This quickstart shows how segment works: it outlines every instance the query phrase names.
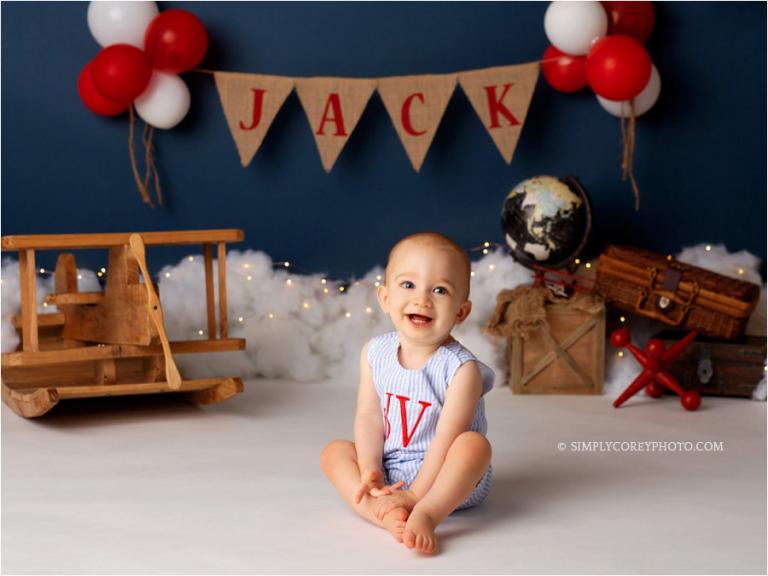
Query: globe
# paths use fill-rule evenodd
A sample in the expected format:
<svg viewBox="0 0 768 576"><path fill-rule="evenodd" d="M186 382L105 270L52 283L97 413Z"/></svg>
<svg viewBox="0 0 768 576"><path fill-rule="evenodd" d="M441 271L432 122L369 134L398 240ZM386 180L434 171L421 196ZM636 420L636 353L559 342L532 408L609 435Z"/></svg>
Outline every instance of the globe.
<svg viewBox="0 0 768 576"><path fill-rule="evenodd" d="M587 193L577 178L571 176L561 179L551 176L538 176L520 182L509 193L503 205L501 216L503 230L513 257L522 264L530 268L537 266L549 268L560 268L568 265L580 254L586 243L591 226L591 209Z"/></svg>

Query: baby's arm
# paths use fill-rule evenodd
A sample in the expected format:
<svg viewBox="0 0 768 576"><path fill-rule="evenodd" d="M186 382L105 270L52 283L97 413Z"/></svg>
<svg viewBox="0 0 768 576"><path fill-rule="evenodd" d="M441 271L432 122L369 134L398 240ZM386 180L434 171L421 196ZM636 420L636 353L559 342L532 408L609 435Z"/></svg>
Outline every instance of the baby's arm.
<svg viewBox="0 0 768 576"><path fill-rule="evenodd" d="M398 491L379 500L376 507L376 515L380 519L393 509L401 506L411 511L416 504L430 489L444 463L448 450L459 435L469 429L475 414L478 401L482 394L482 384L480 372L476 362L470 361L461 366L447 389L445 402L436 429L435 435L426 452L421 468L409 489Z"/></svg>
<svg viewBox="0 0 768 576"><path fill-rule="evenodd" d="M474 418L478 403L483 391L480 371L476 362L470 361L462 365L456 373L446 392L445 402L437 424L435 435L427 450L421 467L414 481L410 486L410 490L416 499L421 499L429 490L442 467L449 449L459 435L468 430Z"/></svg>
<svg viewBox="0 0 768 576"><path fill-rule="evenodd" d="M385 480L382 468L382 460L384 440L383 418L381 412L379 399L374 386L370 367L367 361L368 344L361 350L360 365L360 382L358 392L356 414L354 428L354 439L361 476L359 489L355 496L355 502L359 503L365 495L369 493L375 496L391 492L384 486Z"/></svg>

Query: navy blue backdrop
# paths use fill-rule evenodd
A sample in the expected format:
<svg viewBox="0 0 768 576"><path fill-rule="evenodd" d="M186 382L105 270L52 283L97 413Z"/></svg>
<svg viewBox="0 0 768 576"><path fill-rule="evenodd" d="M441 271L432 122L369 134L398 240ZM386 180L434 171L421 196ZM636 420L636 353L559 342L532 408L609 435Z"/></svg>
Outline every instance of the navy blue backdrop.
<svg viewBox="0 0 768 576"><path fill-rule="evenodd" d="M503 241L498 212L507 193L518 181L537 174L577 175L589 190L594 210L592 254L609 242L629 243L666 253L701 242L725 243L731 251L746 249L766 259L766 5L762 3L657 3L657 21L648 49L662 76L662 95L655 108L639 119L635 168L643 203L635 213L631 189L620 180L620 121L604 112L590 92L559 94L540 78L512 165L506 165L462 91L457 88L420 173L415 174L376 93L330 175L324 174L310 129L295 93L289 97L250 167L241 167L210 75L186 73L192 96L190 115L176 128L157 134L159 168L167 205L154 211L142 204L133 182L127 151L128 117L106 119L93 115L79 100L76 83L79 71L100 49L87 30L86 3L2 3L2 234L50 233L243 227L246 246L338 278L361 274L384 260L389 247L400 236L421 229L441 230L468 248L486 240ZM178 6L198 14L210 33L210 48L201 68L295 76L331 75L368 77L449 72L538 60L548 44L542 26L547 3L228 3L159 2L160 10ZM172 251L156 256L153 265L174 261L184 254ZM103 255L92 255L91 267L104 265Z"/></svg>

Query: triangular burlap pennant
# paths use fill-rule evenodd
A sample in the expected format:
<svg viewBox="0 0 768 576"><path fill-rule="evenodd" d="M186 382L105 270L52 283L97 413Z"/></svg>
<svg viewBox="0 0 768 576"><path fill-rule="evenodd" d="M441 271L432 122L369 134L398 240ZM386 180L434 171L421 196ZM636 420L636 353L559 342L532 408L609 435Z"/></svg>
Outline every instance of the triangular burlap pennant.
<svg viewBox="0 0 768 576"><path fill-rule="evenodd" d="M354 79L327 77L316 77L296 80L297 93L306 113L320 153L322 164L326 172L330 172L335 162L358 122L376 85L376 79Z"/></svg>
<svg viewBox="0 0 768 576"><path fill-rule="evenodd" d="M492 68L460 73L457 79L508 165L512 159L525 119L538 76L539 62L525 64Z"/></svg>
<svg viewBox="0 0 768 576"><path fill-rule="evenodd" d="M380 78L378 84L378 91L381 97L414 169L418 172L432 142L449 100L455 88L457 78L455 74L449 75L429 75Z"/></svg>
<svg viewBox="0 0 768 576"><path fill-rule="evenodd" d="M286 77L251 74L215 72L214 76L216 85L229 128L235 142L243 168L249 164L260 146L274 118L295 85L295 79Z"/></svg>

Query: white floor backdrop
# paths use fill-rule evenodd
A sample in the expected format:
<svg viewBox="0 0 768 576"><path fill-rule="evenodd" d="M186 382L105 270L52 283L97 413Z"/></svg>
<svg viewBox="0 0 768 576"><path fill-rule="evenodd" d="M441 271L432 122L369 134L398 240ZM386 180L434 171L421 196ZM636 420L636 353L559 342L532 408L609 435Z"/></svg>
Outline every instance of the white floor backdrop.
<svg viewBox="0 0 768 576"><path fill-rule="evenodd" d="M2 406L2 572L23 574L122 573L153 574L212 573L766 573L766 404L747 400L706 398L698 413L686 413L675 399L634 398L618 411L610 405L611 397L515 397L503 386L488 395L489 436L494 448L495 483L486 504L451 518L437 530L442 552L434 558L419 557L347 510L320 472L318 458L322 446L335 437L350 437L356 385L349 381L304 382L249 380L244 394L224 403L203 408L192 406L173 396L66 401L41 420L24 420ZM720 452L576 452L570 443L585 441L723 442Z"/></svg>

